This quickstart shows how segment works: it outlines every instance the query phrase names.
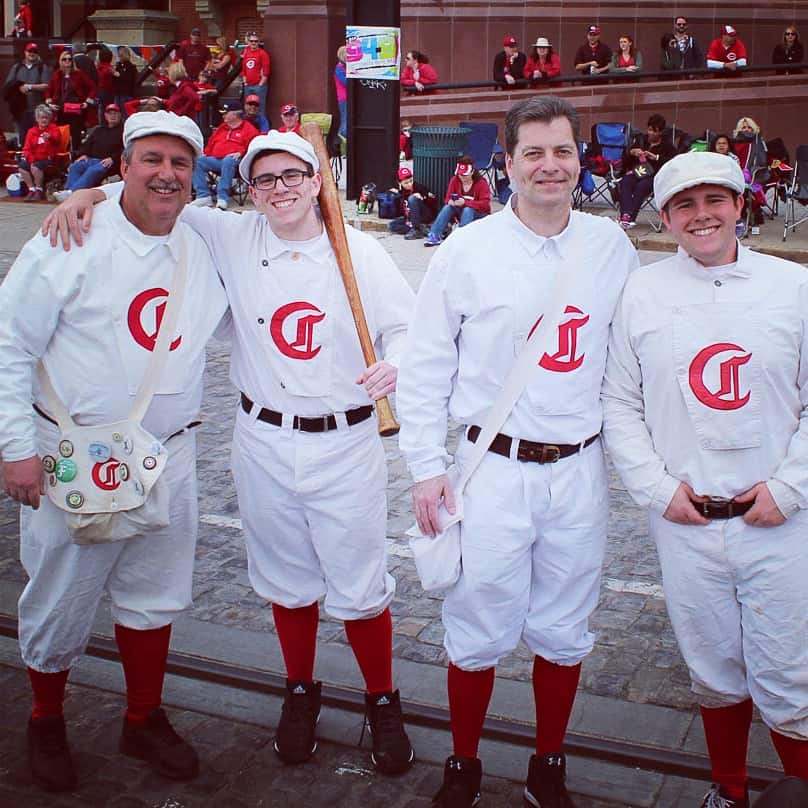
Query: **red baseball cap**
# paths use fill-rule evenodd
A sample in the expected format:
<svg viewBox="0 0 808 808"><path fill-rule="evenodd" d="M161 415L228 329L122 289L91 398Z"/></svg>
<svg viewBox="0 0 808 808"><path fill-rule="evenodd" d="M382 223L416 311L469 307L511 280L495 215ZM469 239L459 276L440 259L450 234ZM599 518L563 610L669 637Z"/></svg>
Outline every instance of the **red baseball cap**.
<svg viewBox="0 0 808 808"><path fill-rule="evenodd" d="M281 108L280 115L286 115L295 113L299 112L295 104L286 104Z"/></svg>
<svg viewBox="0 0 808 808"><path fill-rule="evenodd" d="M733 26L729 25L724 25L722 28L722 33L731 36L736 36L737 33Z"/></svg>
<svg viewBox="0 0 808 808"><path fill-rule="evenodd" d="M587 32L588 34L599 35L601 34L601 28L597 25L590 25L588 28Z"/></svg>
<svg viewBox="0 0 808 808"><path fill-rule="evenodd" d="M111 111L115 111L120 112L120 106L114 103L110 103L105 107L104 111L106 112Z"/></svg>
<svg viewBox="0 0 808 808"><path fill-rule="evenodd" d="M245 99L245 104L254 103L260 104L260 97L256 94L249 94Z"/></svg>
<svg viewBox="0 0 808 808"><path fill-rule="evenodd" d="M412 170L407 167L400 167L398 170L398 180L401 181L413 178Z"/></svg>
<svg viewBox="0 0 808 808"><path fill-rule="evenodd" d="M31 51L38 52L38 45L35 43L30 43L26 45L24 50L27 52Z"/></svg>
<svg viewBox="0 0 808 808"><path fill-rule="evenodd" d="M517 45L517 40L514 36L510 35L504 38L503 42L503 46L507 46L512 47Z"/></svg>

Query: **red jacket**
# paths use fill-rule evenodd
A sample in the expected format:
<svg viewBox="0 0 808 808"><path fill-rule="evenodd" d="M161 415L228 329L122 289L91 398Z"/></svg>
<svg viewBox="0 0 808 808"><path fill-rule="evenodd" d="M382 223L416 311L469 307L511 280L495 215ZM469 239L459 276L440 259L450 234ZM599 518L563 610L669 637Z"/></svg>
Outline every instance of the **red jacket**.
<svg viewBox="0 0 808 808"><path fill-rule="evenodd" d="M431 64L425 63L419 64L419 82L426 87L438 83L438 76ZM413 71L410 67L406 66L401 70L400 83L405 89L418 92L415 86L415 80ZM426 89L420 92L427 93Z"/></svg>
<svg viewBox="0 0 808 808"><path fill-rule="evenodd" d="M238 152L242 157L246 152L251 140L259 134L256 128L248 122L243 121L233 129L224 122L213 132L204 150L205 155L219 159Z"/></svg>
<svg viewBox="0 0 808 808"><path fill-rule="evenodd" d="M113 79L111 63L98 62L97 69L99 79L98 83L98 87L111 93L113 89Z"/></svg>
<svg viewBox="0 0 808 808"><path fill-rule="evenodd" d="M532 56L528 58L523 73L525 79L532 79L534 71L538 70L542 73L542 78L553 78L561 75L561 68L560 59L558 55L554 53L550 55L549 60L542 63L539 59Z"/></svg>
<svg viewBox="0 0 808 808"><path fill-rule="evenodd" d="M490 214L491 210L491 205L490 188L487 180L483 177L481 177L473 183L469 193L464 193L461 181L456 175L450 179L445 198L444 203L448 204L453 194L463 197L467 206L482 214Z"/></svg>
<svg viewBox="0 0 808 808"><path fill-rule="evenodd" d="M30 165L37 161L53 160L61 150L61 132L58 126L50 122L45 129L41 129L38 124L28 130L23 147L23 155Z"/></svg>
<svg viewBox="0 0 808 808"><path fill-rule="evenodd" d="M196 116L198 97L194 84L190 79L183 79L175 88L172 94L166 101L166 109L178 115L184 115L194 120Z"/></svg>
<svg viewBox="0 0 808 808"><path fill-rule="evenodd" d="M70 84L78 102L83 103L89 98L95 98L97 86L83 71L74 69L69 76ZM64 104L63 93L63 85L64 73L60 70L56 70L52 75L46 93L46 98L51 100L56 104L60 105ZM68 101L73 100L68 97Z"/></svg>

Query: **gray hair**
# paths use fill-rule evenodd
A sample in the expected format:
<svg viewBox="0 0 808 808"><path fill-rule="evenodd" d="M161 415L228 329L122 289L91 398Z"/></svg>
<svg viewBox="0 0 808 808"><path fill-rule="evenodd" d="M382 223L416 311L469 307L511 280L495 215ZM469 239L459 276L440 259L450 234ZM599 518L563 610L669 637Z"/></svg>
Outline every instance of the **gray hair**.
<svg viewBox="0 0 808 808"><path fill-rule="evenodd" d="M52 119L54 115L53 109L48 105L43 103L36 106L35 111L35 115L46 115Z"/></svg>
<svg viewBox="0 0 808 808"><path fill-rule="evenodd" d="M535 96L515 104L507 112L505 120L505 134L506 152L513 158L519 137L519 129L524 123L539 122L547 124L558 118L565 118L569 121L576 144L581 140L581 124L579 115L571 103L561 97L544 95L546 96Z"/></svg>
<svg viewBox="0 0 808 808"><path fill-rule="evenodd" d="M131 165L135 146L140 138L131 141L125 146L121 155L121 161L127 163L127 165ZM195 169L198 159L196 154L191 148L192 156L192 168Z"/></svg>

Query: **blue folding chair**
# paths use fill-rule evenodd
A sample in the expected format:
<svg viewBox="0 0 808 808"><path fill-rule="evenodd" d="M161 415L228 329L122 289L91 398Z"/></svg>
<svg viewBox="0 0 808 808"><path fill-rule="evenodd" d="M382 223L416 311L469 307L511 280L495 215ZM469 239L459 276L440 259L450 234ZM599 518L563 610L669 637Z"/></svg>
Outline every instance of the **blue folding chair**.
<svg viewBox="0 0 808 808"><path fill-rule="evenodd" d="M471 130L467 136L467 154L473 159L475 168L486 178L493 194L497 193L495 177L494 155L503 152L497 141L498 133L498 124L491 122L463 122L458 125Z"/></svg>
<svg viewBox="0 0 808 808"><path fill-rule="evenodd" d="M631 128L627 123L605 122L594 124L591 129L591 141L587 156L587 166L595 180L595 187L588 199L593 202L601 199L614 209L618 209L618 187L622 172L622 166L628 144Z"/></svg>

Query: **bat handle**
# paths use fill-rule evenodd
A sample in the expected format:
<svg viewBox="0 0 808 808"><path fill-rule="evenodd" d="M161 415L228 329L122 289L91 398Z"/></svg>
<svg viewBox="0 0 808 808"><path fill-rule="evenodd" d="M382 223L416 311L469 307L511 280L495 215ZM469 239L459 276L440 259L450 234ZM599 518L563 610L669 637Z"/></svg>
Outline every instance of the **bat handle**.
<svg viewBox="0 0 808 808"><path fill-rule="evenodd" d="M400 427L393 413L391 406L387 397L383 397L375 402L378 421L378 431L381 436L386 437L398 434Z"/></svg>

